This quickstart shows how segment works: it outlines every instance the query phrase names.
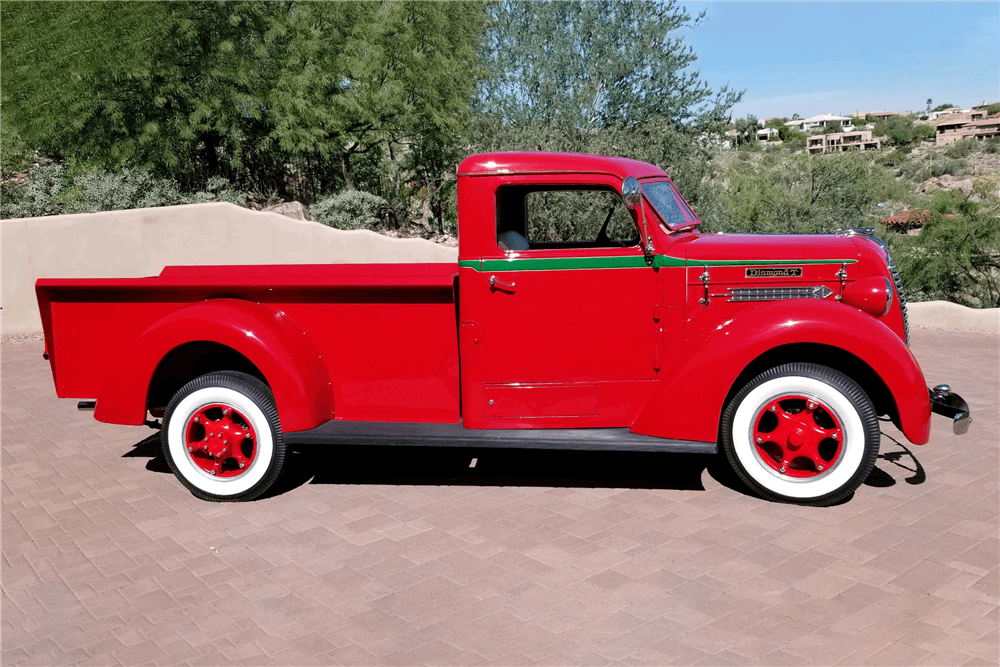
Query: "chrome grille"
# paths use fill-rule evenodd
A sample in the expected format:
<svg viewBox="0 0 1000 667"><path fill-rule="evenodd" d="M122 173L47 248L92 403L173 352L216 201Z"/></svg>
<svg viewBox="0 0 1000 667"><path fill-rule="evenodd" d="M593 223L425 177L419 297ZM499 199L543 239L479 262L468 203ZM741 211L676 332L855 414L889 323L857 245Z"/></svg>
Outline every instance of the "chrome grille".
<svg viewBox="0 0 1000 667"><path fill-rule="evenodd" d="M824 299L834 292L825 286L818 286L734 288L730 289L730 302L767 301L804 298L815 299Z"/></svg>
<svg viewBox="0 0 1000 667"><path fill-rule="evenodd" d="M905 296L900 275L897 267L887 252L887 263L893 279L901 310L904 324L905 340L907 347L910 343L909 334L908 316Z"/></svg>
<svg viewBox="0 0 1000 667"><path fill-rule="evenodd" d="M904 324L905 342L908 347L910 343L908 317L906 302L901 279L898 269L896 265L891 258L888 246L884 241L873 234L875 228L857 228L859 229L838 230L838 234L842 232L847 236L862 235L874 241L885 250L887 266L892 276L899 301Z"/></svg>

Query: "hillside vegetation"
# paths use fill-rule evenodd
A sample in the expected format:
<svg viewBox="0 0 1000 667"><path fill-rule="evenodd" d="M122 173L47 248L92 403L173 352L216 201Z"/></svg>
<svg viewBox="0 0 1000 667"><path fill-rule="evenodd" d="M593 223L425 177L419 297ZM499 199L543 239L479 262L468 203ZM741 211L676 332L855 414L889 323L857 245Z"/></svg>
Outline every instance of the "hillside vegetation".
<svg viewBox="0 0 1000 667"><path fill-rule="evenodd" d="M9 218L217 201L258 208L283 201L300 200L322 224L453 242L456 231L456 166L466 155L491 150L544 150L619 155L651 162L667 170L702 219L705 232L822 233L842 228L875 226L891 245L911 299L945 299L977 307L1000 305L997 173L1000 169L998 142L962 142L946 148L922 145L930 126L893 118L876 127L887 147L873 152L804 156L805 134L776 123L780 147L755 141L756 119L730 119L743 92L711 88L696 72L697 57L683 36L702 22L675 2L506 0L502 2L278 3L243 2L1 3L0 112L0 217ZM917 213L887 227L879 222L904 210ZM730 128L736 129L738 149L722 149Z"/></svg>

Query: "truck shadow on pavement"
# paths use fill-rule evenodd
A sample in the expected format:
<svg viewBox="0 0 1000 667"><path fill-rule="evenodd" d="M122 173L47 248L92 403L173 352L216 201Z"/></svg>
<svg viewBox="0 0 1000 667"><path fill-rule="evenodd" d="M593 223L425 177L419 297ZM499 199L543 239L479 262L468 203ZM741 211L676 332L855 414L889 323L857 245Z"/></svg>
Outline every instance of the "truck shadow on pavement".
<svg viewBox="0 0 1000 667"><path fill-rule="evenodd" d="M419 447L316 445L288 446L284 473L263 498L281 495L308 483L319 484L452 486L518 486L541 487L666 489L704 491L703 476L706 471L719 483L745 494L753 495L732 472L721 456L643 452L558 451L530 449L491 449L448 447ZM148 459L145 468L152 472L172 474L163 455L158 432L135 444L123 457Z"/></svg>
<svg viewBox="0 0 1000 667"><path fill-rule="evenodd" d="M277 482L262 498L280 496L306 484L449 486L656 489L704 491L703 477L706 472L718 483L743 495L755 496L734 473L722 455L673 454L649 452L611 452L441 447L419 447L316 445L295 445L287 448L285 470ZM888 463L905 471L907 484L921 484L927 479L924 469L911 451L891 437L901 451L885 451L889 444L884 441L878 463ZM123 457L148 459L145 468L155 473L172 474L163 455L158 433L137 443ZM887 487L896 484L896 479L877 464L864 484L873 487Z"/></svg>

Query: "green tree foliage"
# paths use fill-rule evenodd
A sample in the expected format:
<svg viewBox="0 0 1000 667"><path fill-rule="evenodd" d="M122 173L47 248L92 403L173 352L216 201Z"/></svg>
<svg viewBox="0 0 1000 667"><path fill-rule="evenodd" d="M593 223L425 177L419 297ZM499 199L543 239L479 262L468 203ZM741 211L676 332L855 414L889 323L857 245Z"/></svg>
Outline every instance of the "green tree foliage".
<svg viewBox="0 0 1000 667"><path fill-rule="evenodd" d="M956 106L947 102L946 104L942 104L938 105L932 109L929 110L932 112L938 112L953 108L956 108ZM930 103L930 100L927 101Z"/></svg>
<svg viewBox="0 0 1000 667"><path fill-rule="evenodd" d="M131 164L143 166L161 174L189 179L240 171L266 135L262 122L272 62L267 58L262 36L268 24L281 10L277 5L247 2L229 3L114 3L5 3L3 7L3 71L5 108L27 142L56 157L72 157L113 168Z"/></svg>
<svg viewBox="0 0 1000 667"><path fill-rule="evenodd" d="M424 134L440 144L441 136L461 134L471 87L477 75L476 48L484 17L480 4L431 2L345 3L299 3L277 28L289 42L275 88L274 102L275 128L271 134L286 151L338 157L348 189L356 186L350 158L389 142L400 142Z"/></svg>
<svg viewBox="0 0 1000 667"><path fill-rule="evenodd" d="M840 133L844 131L841 121L837 120L833 120L826 123L825 127L823 129L825 134Z"/></svg>
<svg viewBox="0 0 1000 667"><path fill-rule="evenodd" d="M991 116L999 112L1000 112L1000 103L993 103L986 107L985 111L988 116Z"/></svg>
<svg viewBox="0 0 1000 667"><path fill-rule="evenodd" d="M934 128L928 124L915 124L914 117L894 115L886 119L876 122L873 135L886 138L886 145L895 146L901 146L911 144L917 141L934 137Z"/></svg>
<svg viewBox="0 0 1000 667"><path fill-rule="evenodd" d="M996 195L996 182L989 191L984 191L979 203L958 191L938 193L931 202L932 214L916 236L892 234L888 238L910 300L947 300L972 307L985 308L1000 307L1000 202Z"/></svg>
<svg viewBox="0 0 1000 667"><path fill-rule="evenodd" d="M678 32L695 27L704 19L704 13L693 19L674 0L653 3L630 0L550 1L503 0L490 6L490 23L480 53L491 75L481 86L478 111L499 116L505 123L546 122L577 128L634 127L652 116L668 119L679 125L696 121L721 120L742 95L722 87L716 95L691 67L698 57Z"/></svg>
<svg viewBox="0 0 1000 667"><path fill-rule="evenodd" d="M756 160L734 160L720 178L726 185L722 194L727 215L710 227L713 231L771 233L828 233L843 227L869 226L877 219L877 202L909 198L908 194L883 167L878 164L871 153L847 152L812 156L805 155L767 154Z"/></svg>
<svg viewBox="0 0 1000 667"><path fill-rule="evenodd" d="M626 156L656 164L670 173L703 220L711 220L723 215L717 189L708 184L716 166L703 139L707 130L721 135L728 124L729 111L743 96L724 87L715 94L691 67L697 57L678 32L698 26L704 15L692 19L676 2L544 1L504 0L489 6L490 16L480 54L489 74L481 85L470 151L527 150L559 151Z"/></svg>
<svg viewBox="0 0 1000 667"><path fill-rule="evenodd" d="M57 158L75 158L108 168L142 166L161 176L175 177L185 188L199 188L212 176L228 177L245 187L266 191L278 184L285 192L315 198L319 190L336 186L340 178L354 186L350 157L372 151L381 141L418 141L422 130L458 133L476 75L475 51L484 16L483 6L475 3L145 2L115 3L25 2L2 4L3 38L2 47L3 111L26 142ZM312 191L295 190L303 183L312 183ZM328 164L340 158L334 174Z"/></svg>
<svg viewBox="0 0 1000 667"><path fill-rule="evenodd" d="M756 132L760 129L760 125L756 117L751 114L744 118L737 118L732 121L732 129L736 129L735 142L735 146L740 146L757 141Z"/></svg>

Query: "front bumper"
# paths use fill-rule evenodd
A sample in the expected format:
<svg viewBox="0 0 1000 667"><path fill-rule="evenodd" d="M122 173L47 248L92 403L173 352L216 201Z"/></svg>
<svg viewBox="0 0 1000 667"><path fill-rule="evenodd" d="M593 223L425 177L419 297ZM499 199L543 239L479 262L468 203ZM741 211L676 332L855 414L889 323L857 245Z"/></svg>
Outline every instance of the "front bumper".
<svg viewBox="0 0 1000 667"><path fill-rule="evenodd" d="M971 423L971 413L967 402L959 395L951 391L949 385L939 385L929 390L930 401L933 413L943 415L953 419L953 432L960 435L966 433Z"/></svg>

